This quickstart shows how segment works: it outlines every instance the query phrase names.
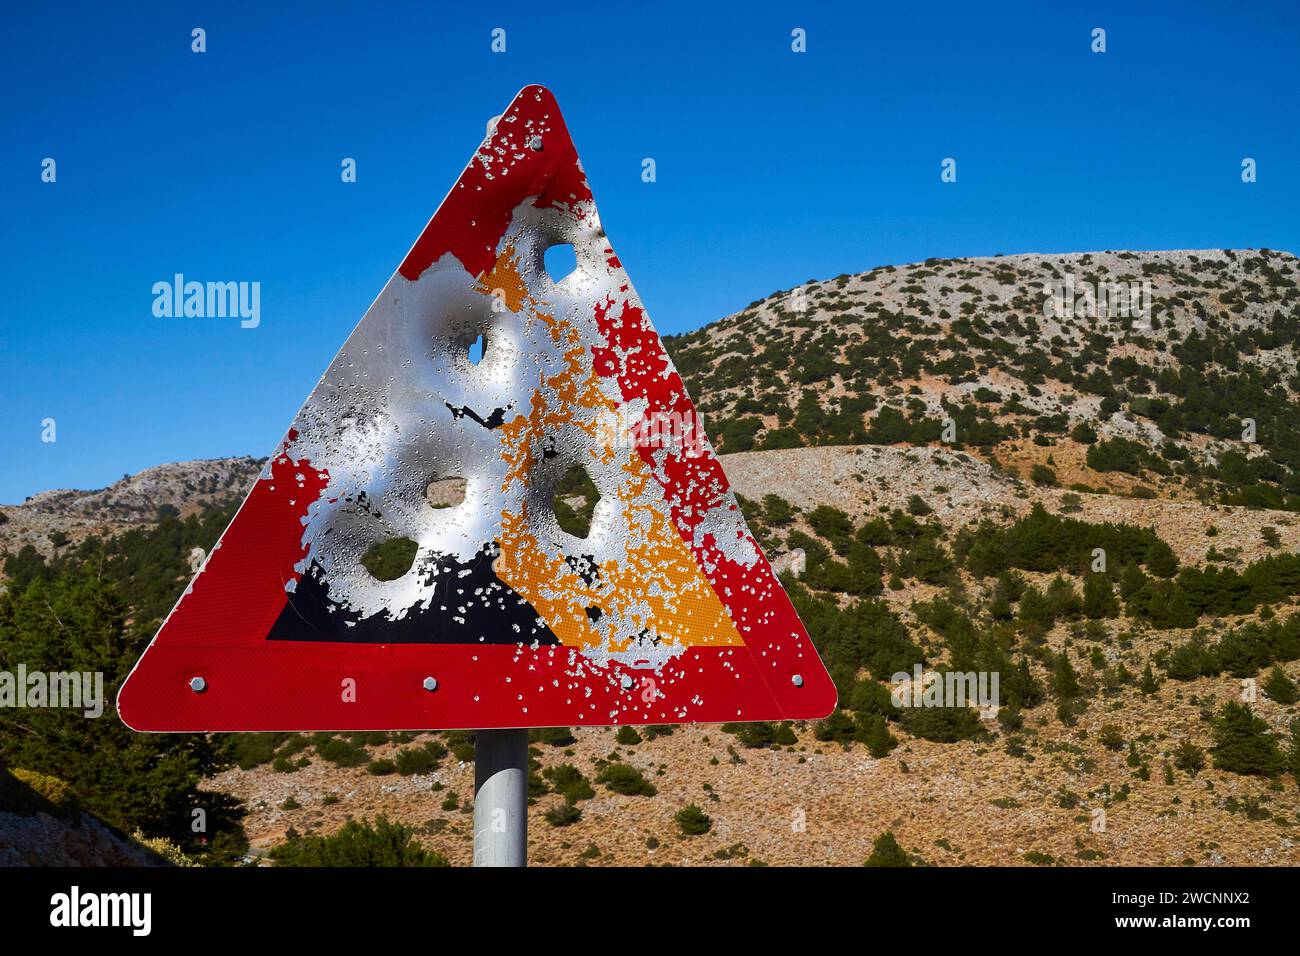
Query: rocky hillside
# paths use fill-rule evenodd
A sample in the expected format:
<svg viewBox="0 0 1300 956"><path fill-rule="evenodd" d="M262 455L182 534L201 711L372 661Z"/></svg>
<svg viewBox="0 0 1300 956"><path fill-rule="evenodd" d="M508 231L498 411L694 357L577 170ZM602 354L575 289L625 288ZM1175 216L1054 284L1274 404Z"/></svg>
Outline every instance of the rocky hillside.
<svg viewBox="0 0 1300 956"><path fill-rule="evenodd" d="M1300 379L1295 342L1300 334L1300 262L1290 254L1263 250L1006 256L983 259L933 260L815 282L777 293L694 333L670 339L669 346L722 451L739 451L827 444L945 444L1029 476L1037 464L1063 483L1270 507L1295 507L1300 489Z"/></svg>
<svg viewBox="0 0 1300 956"><path fill-rule="evenodd" d="M260 468L260 461L248 456L240 458L198 460L159 465L133 475L127 475L106 488L91 491L65 490L44 491L30 497L20 506L31 512L56 515L67 515L104 520L128 521L154 518L159 507L169 505L184 513L234 494L243 494Z"/></svg>
<svg viewBox="0 0 1300 956"><path fill-rule="evenodd" d="M248 457L179 462L161 465L124 477L108 487L91 491L63 489L40 492L18 505L0 505L0 552L16 553L29 545L47 559L93 535L106 536L118 534L134 526L155 522L160 508L174 508L181 516L195 513L206 507L242 498L261 468L260 460Z"/></svg>

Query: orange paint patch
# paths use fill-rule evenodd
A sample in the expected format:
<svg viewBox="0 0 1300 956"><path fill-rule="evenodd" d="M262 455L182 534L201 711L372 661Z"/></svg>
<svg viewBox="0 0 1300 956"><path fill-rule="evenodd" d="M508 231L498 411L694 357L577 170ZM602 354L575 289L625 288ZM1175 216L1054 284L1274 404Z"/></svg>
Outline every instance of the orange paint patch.
<svg viewBox="0 0 1300 956"><path fill-rule="evenodd" d="M620 537L627 545L621 558L600 563L589 581L575 571L558 546L545 547L530 529L526 504L519 514L502 512L501 554L493 565L498 577L531 603L563 645L589 649L628 650L638 638L649 635L668 645L684 647L742 645L743 641L686 542L672 524L669 507L652 503L657 492L647 464L631 449L618 445L617 403L606 394L579 333L569 321L542 315L556 344L569 343L560 372L541 378L527 410L501 425L502 458L509 464L502 491L516 481L527 482L545 436L576 427L586 433L589 453L604 464L620 461L623 474L616 496L618 513L625 527ZM504 253L490 277L508 281L519 274ZM566 556L581 560L581 552Z"/></svg>
<svg viewBox="0 0 1300 956"><path fill-rule="evenodd" d="M495 262L493 268L478 278L474 290L488 297L500 297L503 305L511 312L518 313L528 306L528 321L539 320L545 325L552 340L558 345L567 343L572 346L580 342L580 337L570 324L558 322L552 314L541 309L542 303L532 297L520 269L518 256L512 243L507 243Z"/></svg>
<svg viewBox="0 0 1300 956"><path fill-rule="evenodd" d="M619 490L620 511L628 524L626 558L598 563L591 584L568 564L563 553L545 548L529 528L526 507L520 514L504 513L500 555L494 563L494 573L534 607L562 644L587 649L604 648L615 653L627 650L640 635L654 635L661 643L683 647L740 645L744 643L710 584L696 565L693 554L666 516L638 499L650 478L640 460L629 456L626 466L628 480ZM597 623L590 619L588 607L601 611Z"/></svg>
<svg viewBox="0 0 1300 956"><path fill-rule="evenodd" d="M535 307L537 303L531 296L519 268L518 257L515 252L513 244L506 244L493 266L492 270L483 274L476 283L476 291L489 296L500 295L506 308L512 312L520 312L526 301Z"/></svg>

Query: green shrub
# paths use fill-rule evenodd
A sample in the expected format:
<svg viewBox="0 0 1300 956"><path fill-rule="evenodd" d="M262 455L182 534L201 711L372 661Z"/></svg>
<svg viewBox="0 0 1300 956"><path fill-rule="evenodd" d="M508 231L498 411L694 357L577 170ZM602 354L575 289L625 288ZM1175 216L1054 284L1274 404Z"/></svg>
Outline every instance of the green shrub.
<svg viewBox="0 0 1300 956"><path fill-rule="evenodd" d="M701 835L708 832L712 827L712 819L708 816L695 804L690 804L675 814L674 819L681 833L686 836Z"/></svg>
<svg viewBox="0 0 1300 956"><path fill-rule="evenodd" d="M769 493L762 498L762 504L764 517L769 524L775 527L783 527L789 525L795 517L796 509L788 502L777 495Z"/></svg>
<svg viewBox="0 0 1300 956"><path fill-rule="evenodd" d="M569 727L553 727L551 728L540 728L529 731L529 737L530 741L542 743L555 747L567 747L577 742Z"/></svg>
<svg viewBox="0 0 1300 956"><path fill-rule="evenodd" d="M841 709L837 708L826 718L817 722L814 728L814 736L817 741L828 742L834 741L844 743L854 739L857 731L857 726L853 717Z"/></svg>
<svg viewBox="0 0 1300 956"><path fill-rule="evenodd" d="M581 800L589 799L595 796L595 792L587 778L574 766L567 764L563 764L544 769L542 774L550 783L553 789L564 796L569 803L575 803Z"/></svg>
<svg viewBox="0 0 1300 956"><path fill-rule="evenodd" d="M446 754L446 748L439 743L431 741L420 747L404 749L396 753L395 768L401 776L423 775L433 772L437 767L441 756Z"/></svg>
<svg viewBox="0 0 1300 956"><path fill-rule="evenodd" d="M582 810L572 803L567 801L549 809L545 812L544 817L551 826L559 828L569 826L579 821L582 817Z"/></svg>
<svg viewBox="0 0 1300 956"><path fill-rule="evenodd" d="M627 764L619 763L612 763L603 768L597 776L597 782L603 784L612 792L624 795L654 796L657 792L657 788L644 778L640 770Z"/></svg>
<svg viewBox="0 0 1300 956"><path fill-rule="evenodd" d="M1101 744L1108 749L1114 751L1122 750L1126 744L1121 728L1117 725L1112 723L1108 723L1103 725L1099 733L1098 739Z"/></svg>
<svg viewBox="0 0 1300 956"><path fill-rule="evenodd" d="M316 737L314 744L318 756L340 768L347 768L360 766L368 762L368 754L364 749L345 740L326 734L322 734Z"/></svg>
<svg viewBox="0 0 1300 956"><path fill-rule="evenodd" d="M817 534L829 541L834 549L841 554L846 553L853 539L854 527L849 515L840 509L827 505L819 505L808 514L807 519L810 525Z"/></svg>
<svg viewBox="0 0 1300 956"><path fill-rule="evenodd" d="M1000 727L1007 733L1013 733L1023 728L1024 720L1020 707L1013 703L999 708L997 718Z"/></svg>
<svg viewBox="0 0 1300 956"><path fill-rule="evenodd" d="M635 728L629 725L625 725L620 727L615 736L616 741L621 745L630 746L638 744L642 742L642 738Z"/></svg>
<svg viewBox="0 0 1300 956"><path fill-rule="evenodd" d="M1196 775L1206 766L1205 753L1203 749L1189 740L1182 740L1174 752L1174 766L1192 776Z"/></svg>
<svg viewBox="0 0 1300 956"><path fill-rule="evenodd" d="M242 770L249 770L257 766L272 761L278 747L292 735L285 733L252 733L250 734L230 734L223 742L223 753Z"/></svg>
<svg viewBox="0 0 1300 956"><path fill-rule="evenodd" d="M798 743L798 738L793 729L790 721L784 721L776 727L774 734L774 744L781 746L792 746Z"/></svg>
<svg viewBox="0 0 1300 956"><path fill-rule="evenodd" d="M915 706L902 708L901 724L909 734L936 742L948 743L964 740L977 740L988 736L975 710L964 706L946 706L938 707Z"/></svg>
<svg viewBox="0 0 1300 956"><path fill-rule="evenodd" d="M391 823L382 815L377 817L373 826L364 821L349 821L342 829L330 836L296 836L269 851L271 857L279 866L338 867L429 867L450 865L444 856L424 850L414 838L414 832L404 825Z"/></svg>
<svg viewBox="0 0 1300 956"><path fill-rule="evenodd" d="M740 743L746 748L753 749L771 747L776 741L777 731L775 726L769 722L761 722L739 723L734 722L723 724L721 728L722 732L735 735Z"/></svg>
<svg viewBox="0 0 1300 956"><path fill-rule="evenodd" d="M870 867L908 867L912 865L908 856L898 843L891 831L887 831L875 839L872 852L863 865Z"/></svg>
<svg viewBox="0 0 1300 956"><path fill-rule="evenodd" d="M1048 466L1041 464L1034 464L1030 471L1030 479L1034 484L1045 487L1055 487L1059 486L1059 482L1056 472Z"/></svg>

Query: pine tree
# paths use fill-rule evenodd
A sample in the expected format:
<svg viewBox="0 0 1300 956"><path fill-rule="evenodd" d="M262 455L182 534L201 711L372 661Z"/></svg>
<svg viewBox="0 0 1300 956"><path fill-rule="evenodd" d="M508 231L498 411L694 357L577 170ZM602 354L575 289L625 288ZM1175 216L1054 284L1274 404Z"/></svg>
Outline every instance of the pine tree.
<svg viewBox="0 0 1300 956"><path fill-rule="evenodd" d="M1166 613L1169 627L1184 628L1194 627L1197 623L1198 617L1190 602L1184 589L1175 582L1170 595Z"/></svg>
<svg viewBox="0 0 1300 956"><path fill-rule="evenodd" d="M898 743L897 739L889 732L887 724L883 717L878 714L872 714L860 719L861 725L859 732L859 738L867 747L873 758L879 759L885 757Z"/></svg>
<svg viewBox="0 0 1300 956"><path fill-rule="evenodd" d="M1148 662L1145 667L1138 685L1140 691L1146 696L1150 696L1156 692L1159 686L1151 667L1150 662Z"/></svg>
<svg viewBox="0 0 1300 956"><path fill-rule="evenodd" d="M1083 611L1087 617L1094 620L1115 617L1118 613L1119 609L1109 577L1103 574L1091 574L1084 578L1083 601Z"/></svg>
<svg viewBox="0 0 1300 956"><path fill-rule="evenodd" d="M1123 570L1120 580L1120 595L1126 603L1133 601L1146 585L1149 580L1140 567L1135 563L1129 563Z"/></svg>
<svg viewBox="0 0 1300 956"><path fill-rule="evenodd" d="M1149 573L1164 578L1171 578L1178 572L1178 559L1169 544L1162 539L1157 539L1149 546L1146 556L1145 564Z"/></svg>
<svg viewBox="0 0 1300 956"><path fill-rule="evenodd" d="M893 706L890 689L885 685L871 678L866 678L856 683L848 696L847 705L857 716L862 717L869 714L896 714L896 710Z"/></svg>
<svg viewBox="0 0 1300 956"><path fill-rule="evenodd" d="M1017 567L1034 571L1050 571L1060 566L1060 545L1059 520L1048 514L1039 502L1034 507L1029 515L1018 523L1014 530L1010 563Z"/></svg>
<svg viewBox="0 0 1300 956"><path fill-rule="evenodd" d="M1255 716L1248 706L1238 701L1228 702L1214 724L1215 745L1211 750L1216 767L1235 773L1271 776L1281 771L1285 765L1285 760L1278 748L1277 740L1269 731L1269 724Z"/></svg>
<svg viewBox="0 0 1300 956"><path fill-rule="evenodd" d="M1012 617L1013 611L1010 602L1005 594L998 591L990 603L988 608L990 616L995 620L1002 621L1008 620Z"/></svg>
<svg viewBox="0 0 1300 956"><path fill-rule="evenodd" d="M910 553L912 563L913 573L917 580L931 584L943 584L950 581L956 568L946 549L935 538L926 536L917 541Z"/></svg>
<svg viewBox="0 0 1300 956"><path fill-rule="evenodd" d="M1074 619L1084 610L1082 600L1070 580L1059 574L1049 583L1045 596L1054 619Z"/></svg>
<svg viewBox="0 0 1300 956"><path fill-rule="evenodd" d="M1027 660L1022 656L1014 667L1003 675L1002 688L1005 692L1008 702L1024 707L1035 707L1044 699L1044 690L1042 685L1033 675Z"/></svg>
<svg viewBox="0 0 1300 956"><path fill-rule="evenodd" d="M1268 697L1280 704L1285 705L1295 704L1300 697L1296 683L1289 679L1280 665L1274 665L1263 685L1263 689Z"/></svg>
<svg viewBox="0 0 1300 956"><path fill-rule="evenodd" d="M1017 572L1003 569L997 576L997 586L999 591L1005 594L1009 601L1014 602L1019 600L1027 586L1027 580Z"/></svg>
<svg viewBox="0 0 1300 956"><path fill-rule="evenodd" d="M1178 680L1189 680L1199 677L1217 674L1221 668L1213 652L1195 639L1176 647L1167 660L1166 671L1170 678Z"/></svg>
<svg viewBox="0 0 1300 956"><path fill-rule="evenodd" d="M85 719L83 711L69 708L0 708L0 765L48 775L67 782L85 810L128 833L139 829L149 837L167 837L189 853L203 850L191 828L193 807L206 808L210 838L228 830L243 842L239 802L225 793L198 791L200 780L222 768L225 762L220 739L199 735L136 734L119 721L113 708L117 688L130 670L153 622L127 624L132 609L108 574L100 574L98 560L93 571L85 566L68 566L48 578L39 575L20 588L12 579L0 598L0 670L14 672L22 662L29 672L102 672L103 712L99 719Z"/></svg>
<svg viewBox="0 0 1300 956"><path fill-rule="evenodd" d="M1046 628L1050 628L1053 623L1053 617L1052 610L1045 595L1037 588L1033 586L1028 586L1020 598L1018 615L1020 620Z"/></svg>
<svg viewBox="0 0 1300 956"><path fill-rule="evenodd" d="M1063 651L1056 659L1054 679L1054 686L1057 698L1062 701L1069 701L1078 696L1080 689L1078 677L1069 659L1067 652Z"/></svg>
<svg viewBox="0 0 1300 956"><path fill-rule="evenodd" d="M874 840L872 853L863 865L870 867L910 867L912 864L906 853L897 842L891 831L886 831Z"/></svg>
<svg viewBox="0 0 1300 956"><path fill-rule="evenodd" d="M986 534L982 528L966 553L966 565L969 572L977 578L984 578L1004 572L1009 560L1001 536L991 530Z"/></svg>

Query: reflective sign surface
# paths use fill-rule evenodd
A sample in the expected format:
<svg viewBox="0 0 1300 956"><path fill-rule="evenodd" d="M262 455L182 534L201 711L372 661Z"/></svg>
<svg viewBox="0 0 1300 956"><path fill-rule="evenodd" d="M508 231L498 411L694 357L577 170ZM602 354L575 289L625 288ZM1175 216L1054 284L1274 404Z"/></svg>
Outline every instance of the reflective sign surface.
<svg viewBox="0 0 1300 956"><path fill-rule="evenodd" d="M552 95L528 86L501 116L417 242L324 374L243 506L123 687L118 708L127 724L141 730L429 729L822 718L834 707L835 691L803 627L747 527L688 396L601 226L586 178ZM547 248L569 245L576 264L566 276L547 272Z"/></svg>

